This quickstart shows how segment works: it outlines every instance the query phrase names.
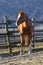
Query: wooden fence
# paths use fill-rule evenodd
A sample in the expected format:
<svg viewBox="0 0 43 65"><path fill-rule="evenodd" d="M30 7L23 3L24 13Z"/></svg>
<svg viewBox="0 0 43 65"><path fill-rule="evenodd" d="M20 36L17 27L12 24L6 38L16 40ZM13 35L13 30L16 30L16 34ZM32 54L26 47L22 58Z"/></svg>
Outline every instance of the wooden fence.
<svg viewBox="0 0 43 65"><path fill-rule="evenodd" d="M15 21L5 20L7 21L2 22L4 23L0 22L0 38L4 38L5 42L8 43L9 43L9 47L11 53L12 51L12 47L11 49L12 45L11 44L15 44L20 43L20 35L19 35L17 27L15 25ZM35 48L35 42L43 42L43 21L34 21L34 32L33 45ZM40 43L39 46L41 44L43 47L43 43ZM1 44L1 40L0 42ZM13 23L13 24L12 25L12 23ZM36 46L37 46L37 45L36 44Z"/></svg>

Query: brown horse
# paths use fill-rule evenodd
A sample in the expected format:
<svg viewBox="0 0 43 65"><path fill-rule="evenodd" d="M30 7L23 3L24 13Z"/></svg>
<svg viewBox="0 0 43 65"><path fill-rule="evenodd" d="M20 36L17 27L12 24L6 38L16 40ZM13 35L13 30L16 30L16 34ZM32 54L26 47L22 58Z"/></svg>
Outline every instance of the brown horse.
<svg viewBox="0 0 43 65"><path fill-rule="evenodd" d="M16 24L18 28L18 30L20 34L21 43L21 47L20 54L24 54L25 43L26 41L28 50L31 48L31 44L33 35L33 23L24 12L20 10L18 13L19 14L17 19ZM29 53L30 53L30 52L29 51Z"/></svg>

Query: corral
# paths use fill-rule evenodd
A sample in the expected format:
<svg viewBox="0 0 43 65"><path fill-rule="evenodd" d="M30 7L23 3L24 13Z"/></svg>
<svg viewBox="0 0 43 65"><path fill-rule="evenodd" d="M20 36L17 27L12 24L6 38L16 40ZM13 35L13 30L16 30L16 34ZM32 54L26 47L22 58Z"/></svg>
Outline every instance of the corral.
<svg viewBox="0 0 43 65"><path fill-rule="evenodd" d="M33 65L36 65L39 64L39 65L43 65L43 51L42 50L43 50L43 21L34 21L34 37L33 37L33 41L32 41L33 42L33 53L31 55L28 56L28 55L23 55L23 56L20 56L18 55L20 50L19 50L20 49L20 36L18 32L17 27L15 26L15 21L10 21L10 20L7 20L2 23L2 22L0 23L0 61L2 61L0 64L2 65L28 65L29 64L30 65L31 64L32 65L33 64ZM17 54L17 56L13 56L13 54L11 54L11 56L9 55L9 52L14 52L14 55ZM3 53L8 53L8 55L5 54L4 56ZM35 52L35 50L39 52ZM26 61L25 63L24 61ZM3 59L4 59L4 62ZM13 59L11 60L11 59ZM29 59L27 60L27 59ZM14 62L16 62L14 63ZM3 39L3 40L2 39ZM10 50L9 50L10 49ZM34 52L35 52L35 53ZM29 61L28 61L29 60ZM34 63L33 63L34 62ZM4 64L5 63L5 64Z"/></svg>
<svg viewBox="0 0 43 65"><path fill-rule="evenodd" d="M0 26L0 47L1 45L0 49L1 47L5 47L5 46L10 48L10 52L12 52L11 47L14 46L12 47L17 46L17 43L19 46L20 40L20 36L18 32L17 27L15 25L15 21L5 20L4 20L3 24L1 21ZM33 21L34 25L34 34L33 41L33 45L34 49L36 47L43 47L43 21Z"/></svg>

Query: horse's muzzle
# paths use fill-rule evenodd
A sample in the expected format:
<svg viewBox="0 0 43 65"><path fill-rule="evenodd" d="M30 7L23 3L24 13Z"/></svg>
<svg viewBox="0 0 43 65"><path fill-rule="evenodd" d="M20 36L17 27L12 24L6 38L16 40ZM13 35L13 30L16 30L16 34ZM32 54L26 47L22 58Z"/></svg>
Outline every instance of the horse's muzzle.
<svg viewBox="0 0 43 65"><path fill-rule="evenodd" d="M16 21L15 24L17 26L18 26Z"/></svg>

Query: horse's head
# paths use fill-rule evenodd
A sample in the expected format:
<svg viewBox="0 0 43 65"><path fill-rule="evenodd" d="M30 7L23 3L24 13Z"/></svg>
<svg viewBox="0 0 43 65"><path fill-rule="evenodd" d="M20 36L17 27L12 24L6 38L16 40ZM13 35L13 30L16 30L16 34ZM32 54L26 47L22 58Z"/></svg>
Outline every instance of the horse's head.
<svg viewBox="0 0 43 65"><path fill-rule="evenodd" d="M16 22L16 26L19 26L24 20L24 12L21 10L19 10L18 13L18 17Z"/></svg>

